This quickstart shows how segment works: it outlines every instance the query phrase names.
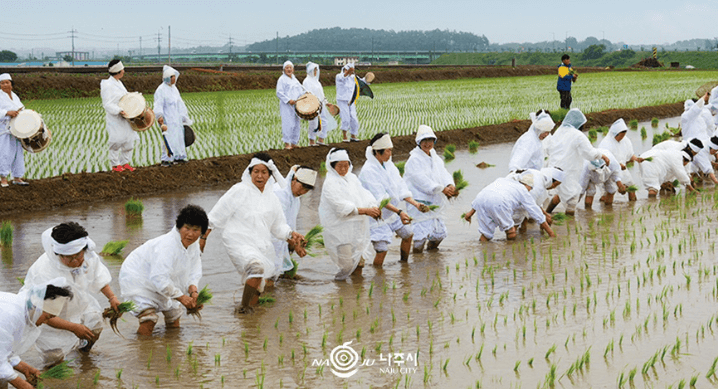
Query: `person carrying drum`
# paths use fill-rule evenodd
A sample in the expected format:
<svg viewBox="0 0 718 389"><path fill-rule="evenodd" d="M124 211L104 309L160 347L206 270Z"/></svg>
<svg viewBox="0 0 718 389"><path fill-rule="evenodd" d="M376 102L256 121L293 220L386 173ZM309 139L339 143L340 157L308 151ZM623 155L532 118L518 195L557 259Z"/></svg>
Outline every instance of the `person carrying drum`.
<svg viewBox="0 0 718 389"><path fill-rule="evenodd" d="M360 125L358 120L356 108L356 100L358 99L360 90L358 82L354 73L355 69L353 62L343 66L342 71L336 75L335 79L336 85L336 92L337 104L340 110L341 126L344 142L358 141L357 137ZM352 135L349 139L347 137L347 130Z"/></svg>
<svg viewBox="0 0 718 389"><path fill-rule="evenodd" d="M24 109L24 106L17 95L12 91L13 87L11 76L6 72L0 76L0 111L0 187L9 187L7 177L12 174L13 178L12 184L27 186L29 184L22 179L25 172L25 168L23 150L20 140L13 136L10 132L8 126L11 119L17 116L20 110Z"/></svg>
<svg viewBox="0 0 718 389"><path fill-rule="evenodd" d="M301 95L304 89L297 79L294 74L294 64L290 61L286 61L283 66L283 73L277 81L276 91L276 95L280 102L280 114L282 122L282 139L284 143L285 149L289 149L296 148L300 137L300 119L297 115L294 108L296 101Z"/></svg>
<svg viewBox="0 0 718 389"><path fill-rule="evenodd" d="M125 118L125 113L118 104L121 98L128 93L121 80L125 73L123 65L121 61L114 59L108 65L109 78L100 82L102 103L106 113L106 128L109 135L109 158L114 172L131 171L135 170L130 164L135 141L139 140L139 136L132 128L131 124Z"/></svg>
<svg viewBox="0 0 718 389"><path fill-rule="evenodd" d="M330 113L327 106L328 102L324 94L323 88L319 80L320 69L318 64L309 61L306 66L307 68L307 76L302 83L307 92L311 93L318 98L322 107L320 114L315 118L309 121L308 135L310 146L319 145L323 145L328 132L334 130L338 125Z"/></svg>
<svg viewBox="0 0 718 389"><path fill-rule="evenodd" d="M167 167L171 166L173 161L182 163L187 162L187 155L184 138L184 125L190 125L194 122L189 118L187 108L176 86L176 83L180 73L176 70L168 65L164 65L163 70L163 83L156 90L154 96L154 112L157 118L157 121L161 126L166 143L161 154L161 166Z"/></svg>

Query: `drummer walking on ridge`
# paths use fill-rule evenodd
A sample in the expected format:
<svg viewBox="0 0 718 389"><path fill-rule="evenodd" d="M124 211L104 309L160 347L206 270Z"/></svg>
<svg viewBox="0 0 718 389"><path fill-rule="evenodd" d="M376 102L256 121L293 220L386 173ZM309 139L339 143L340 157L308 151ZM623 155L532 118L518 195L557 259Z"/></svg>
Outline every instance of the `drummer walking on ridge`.
<svg viewBox="0 0 718 389"><path fill-rule="evenodd" d="M294 105L303 92L303 88L294 75L294 64L290 61L285 61L283 68L283 73L277 81L276 94L280 101L280 112L282 123L282 139L286 149L291 149L297 147L300 135L300 119L296 114Z"/></svg>
<svg viewBox="0 0 718 389"><path fill-rule="evenodd" d="M344 65L341 72L337 74L335 78L336 88L336 94L337 104L340 110L341 126L344 142L358 141L357 137L359 129L359 123L356 108L356 100L358 99L360 90L358 82L354 73L355 68L353 63L349 63ZM350 139L347 138L347 130L351 135Z"/></svg>
<svg viewBox="0 0 718 389"><path fill-rule="evenodd" d="M109 158L114 172L121 172L126 170L134 171L130 164L135 141L139 140L138 134L133 130L129 121L125 119L125 113L118 104L121 98L128 92L123 84L120 80L125 74L124 67L121 61L114 59L108 65L109 78L101 81L101 93L102 103L106 113L106 128L109 135Z"/></svg>
<svg viewBox="0 0 718 389"><path fill-rule="evenodd" d="M11 76L6 72L0 76L0 119L0 186L5 187L9 186L7 178L11 173L13 177L13 184L18 185L28 185L28 183L22 180L25 170L23 151L20 140L14 137L10 132L8 126L11 119L17 116L20 110L25 109L19 98L12 90L13 89Z"/></svg>

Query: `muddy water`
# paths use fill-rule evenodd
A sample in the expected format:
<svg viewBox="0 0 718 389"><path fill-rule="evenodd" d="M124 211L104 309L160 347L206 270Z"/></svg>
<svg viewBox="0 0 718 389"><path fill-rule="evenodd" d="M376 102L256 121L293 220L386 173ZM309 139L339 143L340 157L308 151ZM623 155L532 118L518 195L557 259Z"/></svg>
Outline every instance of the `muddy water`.
<svg viewBox="0 0 718 389"><path fill-rule="evenodd" d="M551 382L564 387L615 387L622 374L626 383L635 367L634 385L671 386L697 375L699 385L705 385L705 375L717 354L715 303L718 296L713 238L718 235L718 224L712 185L696 197L647 200L645 191L639 192L639 202L630 205L622 195L611 208L594 204L594 211L579 210L576 217L555 228L558 239L542 237L535 225L515 242L506 242L501 232L491 244L479 244L475 223L470 225L459 219L479 189L506 172L511 144L481 148L477 154L458 151L457 159L447 164L449 171L462 169L471 186L449 206L446 222L450 233L438 252L412 255L408 264L398 263L398 246L393 244L383 269L365 268L363 277L340 283L332 281L335 270L324 253L300 260L300 281L282 281L270 292L278 301L246 317L232 314L241 294L237 274L216 236L210 237L203 259L204 276L200 285L209 284L214 293L213 305L205 307L202 322L183 317L180 330L168 331L159 323L152 340L139 340L134 334L138 322L128 315L118 326L125 339L107 330L89 355L70 354L77 376L65 382L47 382L49 388L91 387L97 376L98 387L198 387L213 388L266 387L429 387L538 387ZM121 201L68 208L52 212L14 216L15 240L12 253L4 249L0 283L2 290L15 292L30 265L41 253L40 233L61 221L76 220L85 226L99 246L111 240L129 239L125 255L145 241L169 230L180 207L192 202L209 210L227 188L216 189L141 199L147 208L141 221L126 219ZM346 372L336 365L323 366L335 347L350 342L334 356L352 356L351 347L363 363L350 378L339 378L331 371ZM318 223L319 189L304 197L298 228L304 232ZM628 131L638 153L650 147L651 124L640 123L648 129L649 138L642 142L638 131ZM122 258L105 259L115 279L111 285L119 293L116 280ZM414 359L401 364L387 359L389 353L411 354ZM30 351L25 360L38 365L39 356ZM496 166L484 170L474 167L481 160ZM657 353L653 366L643 366Z"/></svg>

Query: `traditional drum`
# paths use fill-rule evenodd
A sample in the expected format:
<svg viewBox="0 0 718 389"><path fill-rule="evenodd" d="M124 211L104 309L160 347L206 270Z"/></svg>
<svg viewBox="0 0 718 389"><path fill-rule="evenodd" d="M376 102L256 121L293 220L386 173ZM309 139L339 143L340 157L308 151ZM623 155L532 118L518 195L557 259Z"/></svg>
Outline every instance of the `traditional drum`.
<svg viewBox="0 0 718 389"><path fill-rule="evenodd" d="M195 134L193 130L190 126L186 125L184 125L184 133L185 147L188 147L192 145L195 141Z"/></svg>
<svg viewBox="0 0 718 389"><path fill-rule="evenodd" d="M20 141L23 148L29 152L33 153L37 153L45 149L49 144L51 140L51 132L47 128L39 113L35 111L27 109L22 109L15 118L11 119L9 123L9 132Z"/></svg>
<svg viewBox="0 0 718 389"><path fill-rule="evenodd" d="M340 112L339 106L328 103L326 105L329 113L333 116L335 116L339 114Z"/></svg>
<svg viewBox="0 0 718 389"><path fill-rule="evenodd" d="M307 92L297 99L295 105L295 110L297 115L302 119L307 120L311 120L317 117L321 111L322 106L317 97L312 94Z"/></svg>
<svg viewBox="0 0 718 389"><path fill-rule="evenodd" d="M374 81L375 77L374 73L372 72L367 72L364 78L365 79L367 83L371 83Z"/></svg>
<svg viewBox="0 0 718 389"><path fill-rule="evenodd" d="M146 130L154 124L155 120L155 114L147 105L145 98L138 92L132 92L123 96L118 103L119 107L125 112L125 117L130 123L133 129L134 130L140 132Z"/></svg>

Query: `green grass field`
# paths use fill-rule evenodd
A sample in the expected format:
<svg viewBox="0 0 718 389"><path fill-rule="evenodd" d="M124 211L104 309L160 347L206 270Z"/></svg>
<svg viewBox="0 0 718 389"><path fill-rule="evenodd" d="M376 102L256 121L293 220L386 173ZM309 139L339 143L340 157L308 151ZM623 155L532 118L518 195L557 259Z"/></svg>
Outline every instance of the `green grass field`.
<svg viewBox="0 0 718 389"><path fill-rule="evenodd" d="M373 84L375 99L360 98L357 107L361 127L359 136L365 139L380 131L389 131L394 135L406 135L414 132L420 124L427 124L439 131L507 122L515 118L526 119L529 112L542 108L558 110L559 96L555 89L556 76L493 78L382 84ZM281 124L275 90L252 90L248 91L189 93L182 94L193 118L198 141L187 151L191 159L240 154L281 147ZM104 114L99 98L24 101L26 107L40 112L53 135L52 144L40 154L26 154L27 177L33 179L56 176L66 172L93 172L109 170ZM630 72L581 74L573 90L574 106L588 113L614 108L632 108L677 102L694 96L694 90L707 81L718 78L718 71L697 71L693 72ZM161 139L159 128L155 126L140 135L141 141L135 148L134 163L137 167L159 163ZM325 92L329 101L334 101L335 89L327 86ZM331 142L340 140L341 132L337 129L328 136ZM301 145L306 145L306 122L302 122Z"/></svg>

